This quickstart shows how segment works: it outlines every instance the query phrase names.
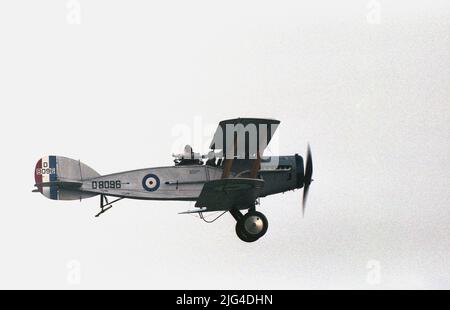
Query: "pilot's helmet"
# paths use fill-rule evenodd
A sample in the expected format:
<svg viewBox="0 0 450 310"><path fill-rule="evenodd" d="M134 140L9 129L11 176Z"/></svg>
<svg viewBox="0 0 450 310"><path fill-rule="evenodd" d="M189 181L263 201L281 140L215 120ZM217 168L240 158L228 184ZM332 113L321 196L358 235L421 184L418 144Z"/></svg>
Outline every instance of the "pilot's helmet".
<svg viewBox="0 0 450 310"><path fill-rule="evenodd" d="M208 154L208 159L214 159L215 157L215 152L214 151L210 151Z"/></svg>
<svg viewBox="0 0 450 310"><path fill-rule="evenodd" d="M190 145L186 145L184 149L184 152L183 157L187 159L192 159L193 150L191 146Z"/></svg>

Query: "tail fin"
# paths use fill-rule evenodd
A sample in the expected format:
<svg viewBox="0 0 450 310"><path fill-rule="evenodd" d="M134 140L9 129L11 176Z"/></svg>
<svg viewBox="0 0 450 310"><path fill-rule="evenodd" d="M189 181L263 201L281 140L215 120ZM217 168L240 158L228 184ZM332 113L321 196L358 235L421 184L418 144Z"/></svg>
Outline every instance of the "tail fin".
<svg viewBox="0 0 450 310"><path fill-rule="evenodd" d="M64 157L51 155L41 158L37 163L35 169L35 185L38 191L46 197L55 200L74 200L92 197L96 195L94 194L82 192L80 189L83 181L100 176L101 175L88 166L79 161Z"/></svg>

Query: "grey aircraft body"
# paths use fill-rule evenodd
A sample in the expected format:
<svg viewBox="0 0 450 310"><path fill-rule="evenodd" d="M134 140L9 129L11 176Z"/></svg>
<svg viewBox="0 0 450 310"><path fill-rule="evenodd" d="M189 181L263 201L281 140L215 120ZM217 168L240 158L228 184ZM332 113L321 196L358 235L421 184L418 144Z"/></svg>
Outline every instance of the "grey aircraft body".
<svg viewBox="0 0 450 310"><path fill-rule="evenodd" d="M203 212L219 211L228 212L236 219L236 232L241 241L254 242L266 233L268 226L267 218L260 212L256 211L256 207L259 203L259 198L304 187L303 208L312 178L312 161L309 146L305 165L301 155L263 157L263 153L280 122L272 119L238 118L220 122L207 156L195 153L187 145L183 154L175 155L175 166L148 168L102 175L80 161L60 156L45 156L37 162L35 170L35 192L39 192L48 198L56 200L76 200L100 195L100 211L97 216L111 208L113 203L123 199L196 201L195 210L187 211L182 213L199 213L203 220ZM109 202L108 197L114 197L113 201ZM240 210L249 210L245 215Z"/></svg>

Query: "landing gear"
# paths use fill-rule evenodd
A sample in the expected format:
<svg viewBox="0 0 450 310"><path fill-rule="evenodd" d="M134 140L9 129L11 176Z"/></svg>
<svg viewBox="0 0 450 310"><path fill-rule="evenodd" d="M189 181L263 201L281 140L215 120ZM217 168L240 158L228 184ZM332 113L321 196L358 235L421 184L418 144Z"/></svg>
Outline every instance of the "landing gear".
<svg viewBox="0 0 450 310"><path fill-rule="evenodd" d="M230 212L237 221L235 230L237 235L242 241L247 242L255 242L260 238L267 232L268 226L268 222L266 217L260 212L255 211L252 207L244 216L239 210L234 209Z"/></svg>
<svg viewBox="0 0 450 310"><path fill-rule="evenodd" d="M100 194L100 207L101 211L97 214L96 213L95 217L98 217L105 212L113 207L113 205L112 204L120 200L124 199L124 197L122 197L118 198L113 201L109 202L105 194Z"/></svg>

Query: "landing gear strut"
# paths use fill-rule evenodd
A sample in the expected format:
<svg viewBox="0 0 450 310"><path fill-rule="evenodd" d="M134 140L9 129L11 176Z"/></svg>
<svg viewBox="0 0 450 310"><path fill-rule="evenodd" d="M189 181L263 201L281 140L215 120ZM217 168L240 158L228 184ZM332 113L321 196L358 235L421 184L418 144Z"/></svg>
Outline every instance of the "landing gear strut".
<svg viewBox="0 0 450 310"><path fill-rule="evenodd" d="M240 211L236 209L229 211L236 220L236 234L242 241L247 242L255 242L260 238L267 232L268 226L268 222L266 217L262 213L257 211L256 212L254 208L250 208L248 212L244 216Z"/></svg>
<svg viewBox="0 0 450 310"><path fill-rule="evenodd" d="M105 212L113 207L113 205L112 204L120 200L124 199L124 197L121 197L109 202L105 194L100 194L100 207L101 211L94 217L98 217ZM106 205L105 203L106 201Z"/></svg>

